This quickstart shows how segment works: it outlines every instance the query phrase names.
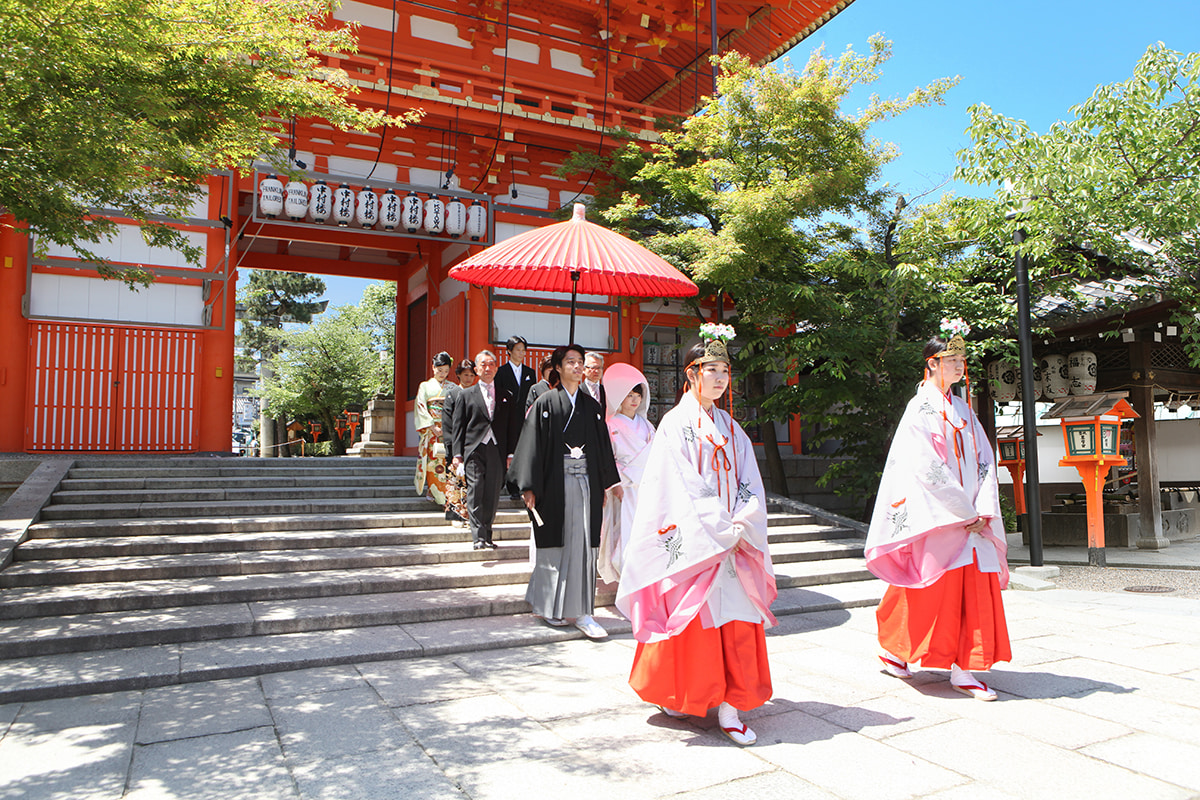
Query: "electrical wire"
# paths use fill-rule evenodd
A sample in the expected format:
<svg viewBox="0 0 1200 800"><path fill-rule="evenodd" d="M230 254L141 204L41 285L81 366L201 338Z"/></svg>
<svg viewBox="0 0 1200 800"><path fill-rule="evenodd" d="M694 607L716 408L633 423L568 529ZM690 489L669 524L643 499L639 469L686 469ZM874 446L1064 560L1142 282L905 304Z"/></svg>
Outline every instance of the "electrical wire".
<svg viewBox="0 0 1200 800"><path fill-rule="evenodd" d="M472 192L477 194L486 180L499 148L502 138L504 118L505 99L507 88L507 75L510 55L511 39L510 20L511 0L506 0L505 7L505 42L501 84L500 91L499 120L497 126L496 142L488 162L480 174L480 178Z"/></svg>
<svg viewBox="0 0 1200 800"><path fill-rule="evenodd" d="M384 113L385 117L390 111L390 104L392 96L391 85L391 78L394 66L395 48L394 49L396 27L398 26L398 18L396 12L397 0L392 0L391 11L392 15L388 57L388 89L385 101ZM370 170L364 180L369 180L372 176L380 161L389 125L385 120L380 135L380 140L375 159ZM293 143L295 139L293 130Z"/></svg>
<svg viewBox="0 0 1200 800"><path fill-rule="evenodd" d="M605 66L603 78L603 88L604 96L599 128L600 134L597 150L597 162L602 157L607 123L607 116L608 100L610 92L609 81L609 69L611 57L606 51L605 58ZM587 190L593 180L598 164L592 167L583 185L570 200L559 205L559 210L571 205ZM611 0L606 0L605 7L606 12L605 23L606 29L611 39Z"/></svg>

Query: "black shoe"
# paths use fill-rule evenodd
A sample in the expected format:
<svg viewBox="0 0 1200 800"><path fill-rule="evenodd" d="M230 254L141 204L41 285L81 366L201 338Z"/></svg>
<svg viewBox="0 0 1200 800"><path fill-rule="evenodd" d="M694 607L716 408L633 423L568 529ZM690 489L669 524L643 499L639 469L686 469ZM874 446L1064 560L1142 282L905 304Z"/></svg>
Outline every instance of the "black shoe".
<svg viewBox="0 0 1200 800"><path fill-rule="evenodd" d="M473 543L473 550L482 550L487 548L487 543L482 541L477 541Z"/></svg>
<svg viewBox="0 0 1200 800"><path fill-rule="evenodd" d="M493 541L488 541L484 543L486 547L493 550L497 549L498 545Z"/></svg>

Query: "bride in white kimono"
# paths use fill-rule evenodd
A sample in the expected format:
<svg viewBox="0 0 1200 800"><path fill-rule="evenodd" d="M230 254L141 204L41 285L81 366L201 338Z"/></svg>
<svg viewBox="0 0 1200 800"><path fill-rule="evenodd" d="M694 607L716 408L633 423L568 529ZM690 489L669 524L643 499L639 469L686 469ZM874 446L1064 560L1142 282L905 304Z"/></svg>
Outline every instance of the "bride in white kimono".
<svg viewBox="0 0 1200 800"><path fill-rule="evenodd" d="M640 489L641 496L630 532L616 606L631 622L638 645L629 682L640 697L670 716L702 715L717 706L719 729L739 746L754 745L757 735L739 720L738 711L758 708L773 696L763 628L776 624L769 608L776 596L775 577L768 549L766 501L752 443L731 416L715 406L730 383L729 360L724 342L718 340L694 347L685 359L689 388L676 407L664 416L655 435Z"/></svg>
<svg viewBox="0 0 1200 800"><path fill-rule="evenodd" d="M602 380L607 400L607 427L612 440L613 451L623 490L623 498L609 497L604 509L598 567L600 576L605 582L616 583L620 578L624 557L624 550L637 505L639 488L649 455L655 430L647 418L647 410L651 400L648 384L643 374L630 364L617 363L606 369Z"/></svg>

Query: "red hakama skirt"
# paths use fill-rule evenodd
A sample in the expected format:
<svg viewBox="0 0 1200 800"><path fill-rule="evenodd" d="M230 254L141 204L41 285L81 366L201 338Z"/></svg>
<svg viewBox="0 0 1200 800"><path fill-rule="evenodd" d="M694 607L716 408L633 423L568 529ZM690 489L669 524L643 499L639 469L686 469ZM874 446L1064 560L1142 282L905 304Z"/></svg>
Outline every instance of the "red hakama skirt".
<svg viewBox="0 0 1200 800"><path fill-rule="evenodd" d="M704 628L697 616L681 633L662 641L638 644L629 681L636 693L647 702L696 716L704 716L708 710L725 702L742 711L760 707L772 697L772 687L763 625L740 621L731 621L717 628Z"/></svg>
<svg viewBox="0 0 1200 800"><path fill-rule="evenodd" d="M1012 660L1010 644L997 573L981 573L973 563L947 572L933 584L924 588L889 587L877 609L878 637L883 648L906 662L920 662L922 667L948 670L953 663L966 670L988 670L996 662Z"/></svg>

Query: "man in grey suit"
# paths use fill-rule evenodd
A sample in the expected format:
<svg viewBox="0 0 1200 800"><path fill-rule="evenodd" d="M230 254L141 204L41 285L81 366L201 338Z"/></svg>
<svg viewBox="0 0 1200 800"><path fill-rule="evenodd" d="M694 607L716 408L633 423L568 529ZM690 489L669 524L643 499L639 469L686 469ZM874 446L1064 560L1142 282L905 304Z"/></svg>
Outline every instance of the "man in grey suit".
<svg viewBox="0 0 1200 800"><path fill-rule="evenodd" d="M522 415L516 408L516 399L511 392L495 385L498 359L491 351L484 350L475 357L475 370L478 376L476 385L462 390L454 403L452 469L456 470L463 464L467 482L467 502L474 549L494 549L492 526L501 491Z"/></svg>

